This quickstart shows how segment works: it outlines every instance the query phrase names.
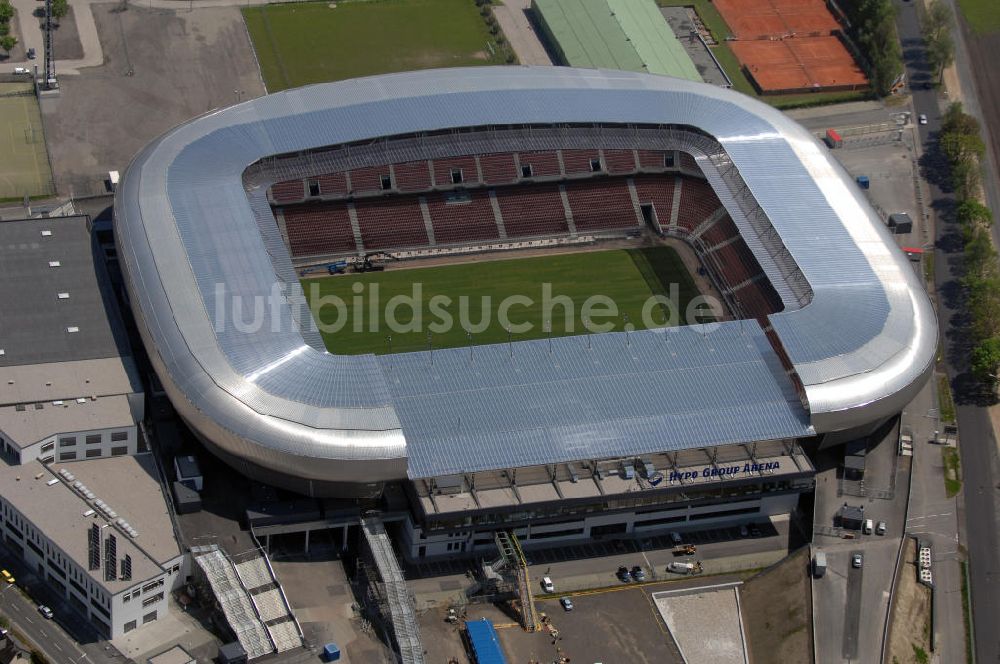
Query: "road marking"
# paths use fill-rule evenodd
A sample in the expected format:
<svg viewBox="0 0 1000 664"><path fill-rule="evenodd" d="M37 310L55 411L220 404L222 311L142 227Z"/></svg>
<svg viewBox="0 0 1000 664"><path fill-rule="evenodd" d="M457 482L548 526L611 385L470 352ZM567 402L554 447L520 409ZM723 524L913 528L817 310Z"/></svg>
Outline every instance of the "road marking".
<svg viewBox="0 0 1000 664"><path fill-rule="evenodd" d="M53 642L53 644L52 644L55 648L61 652L62 652L62 649L57 642Z"/></svg>
<svg viewBox="0 0 1000 664"><path fill-rule="evenodd" d="M912 517L907 519L907 521L913 521L917 520L934 518L938 517L951 516L953 512L947 512L943 513Z"/></svg>

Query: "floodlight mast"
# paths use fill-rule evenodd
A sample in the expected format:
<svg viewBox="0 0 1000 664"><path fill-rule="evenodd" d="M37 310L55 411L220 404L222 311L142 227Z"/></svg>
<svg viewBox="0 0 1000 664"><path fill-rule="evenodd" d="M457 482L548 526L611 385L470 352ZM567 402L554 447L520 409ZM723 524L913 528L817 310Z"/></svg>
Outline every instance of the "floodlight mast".
<svg viewBox="0 0 1000 664"><path fill-rule="evenodd" d="M53 89L57 87L53 50L52 0L45 0L45 7L44 46L44 76L43 85L45 89Z"/></svg>

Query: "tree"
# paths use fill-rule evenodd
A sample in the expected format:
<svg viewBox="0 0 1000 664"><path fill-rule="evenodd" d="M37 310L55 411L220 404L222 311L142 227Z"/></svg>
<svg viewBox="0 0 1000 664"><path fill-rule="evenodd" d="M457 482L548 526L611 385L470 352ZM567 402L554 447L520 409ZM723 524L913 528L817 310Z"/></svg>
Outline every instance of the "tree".
<svg viewBox="0 0 1000 664"><path fill-rule="evenodd" d="M940 0L932 0L928 8L924 26L925 34L929 33L936 36L949 29L952 21L952 12L949 6Z"/></svg>
<svg viewBox="0 0 1000 664"><path fill-rule="evenodd" d="M954 43L950 32L943 32L934 39L928 42L927 50L929 63L937 71L939 80L943 75L943 71L954 63Z"/></svg>
<svg viewBox="0 0 1000 664"><path fill-rule="evenodd" d="M1000 266L998 266L998 254L992 243L989 232L984 228L974 228L967 235L964 253L964 258L967 286L971 288L975 283L997 277L1000 273Z"/></svg>
<svg viewBox="0 0 1000 664"><path fill-rule="evenodd" d="M18 41L16 38L11 35L6 35L0 38L0 46L7 54L9 56L10 51L17 45Z"/></svg>
<svg viewBox="0 0 1000 664"><path fill-rule="evenodd" d="M58 20L66 16L69 10L68 0L52 0L52 17Z"/></svg>
<svg viewBox="0 0 1000 664"><path fill-rule="evenodd" d="M971 159L965 159L952 165L951 180L956 196L959 200L971 199L978 195L980 188L981 176L978 162Z"/></svg>
<svg viewBox="0 0 1000 664"><path fill-rule="evenodd" d="M940 136L940 146L942 151L952 163L956 163L973 158L979 161L985 153L985 146L979 135L954 132L945 132Z"/></svg>
<svg viewBox="0 0 1000 664"><path fill-rule="evenodd" d="M1000 368L1000 337L993 337L985 340L973 349L971 356L971 368L975 376L979 379L996 385L998 368Z"/></svg>
<svg viewBox="0 0 1000 664"><path fill-rule="evenodd" d="M901 49L895 28L895 8L891 0L861 0L848 4L845 8L848 14L850 26L850 35L864 54L868 62L866 67L873 89L880 95L888 94L893 84L903 71Z"/></svg>
<svg viewBox="0 0 1000 664"><path fill-rule="evenodd" d="M976 228L987 228L992 225L992 213L990 209L978 201L974 200L964 200L957 206L956 219L960 224L971 229Z"/></svg>
<svg viewBox="0 0 1000 664"><path fill-rule="evenodd" d="M942 118L942 133L957 133L971 135L979 135L980 129L978 120L974 117L965 113L961 102L953 102L946 110Z"/></svg>
<svg viewBox="0 0 1000 664"><path fill-rule="evenodd" d="M8 23L13 17L16 12L8 0L0 0L0 23Z"/></svg>

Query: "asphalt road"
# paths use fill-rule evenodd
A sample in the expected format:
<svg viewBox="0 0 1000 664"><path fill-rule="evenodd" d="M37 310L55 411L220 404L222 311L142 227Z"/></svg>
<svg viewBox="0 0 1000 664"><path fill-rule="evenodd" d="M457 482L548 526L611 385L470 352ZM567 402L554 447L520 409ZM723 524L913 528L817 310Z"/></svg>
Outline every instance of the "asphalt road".
<svg viewBox="0 0 1000 664"><path fill-rule="evenodd" d="M961 442L966 546L968 551L976 656L978 662L1000 662L1000 635L996 628L1000 623L1000 547L997 536L997 482L998 470L997 447L988 413L984 408L971 404L961 405L962 396L959 392L957 414ZM935 285L940 296L938 304L939 326L951 349L945 353L945 365L954 386L964 385L966 366L956 366L956 359L967 357L969 349L957 349L953 346L961 341L960 327L964 311L952 309L952 295L957 290L956 275L949 269L960 256L950 226L938 222L935 258ZM897 19L897 26L903 47L908 76L911 82L930 81L920 34L915 3L901 1ZM913 90L913 103L916 114L927 114L928 124L918 127L925 147L940 128L939 96L936 90ZM962 36L956 29L956 59L967 97L975 87L963 67L967 63ZM933 178L928 178L933 205L940 210L954 203L954 197L940 188ZM992 189L996 185L987 178L986 186Z"/></svg>
<svg viewBox="0 0 1000 664"><path fill-rule="evenodd" d="M843 640L843 649L842 656L849 661L858 657L858 640L860 628L863 569L856 569L851 566L847 574L847 599L845 607L845 614ZM850 557L863 552L857 550L851 550Z"/></svg>

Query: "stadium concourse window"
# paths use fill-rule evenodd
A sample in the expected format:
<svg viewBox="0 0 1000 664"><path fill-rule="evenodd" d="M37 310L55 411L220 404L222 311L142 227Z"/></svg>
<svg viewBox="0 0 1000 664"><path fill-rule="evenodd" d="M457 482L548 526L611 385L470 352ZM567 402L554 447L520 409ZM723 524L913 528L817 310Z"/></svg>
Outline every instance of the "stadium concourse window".
<svg viewBox="0 0 1000 664"><path fill-rule="evenodd" d="M380 178L381 190L390 190L392 187L392 181L390 175L381 175Z"/></svg>
<svg viewBox="0 0 1000 664"><path fill-rule="evenodd" d="M599 172L603 171L601 162L599 158L595 158L590 160L590 166L592 172Z"/></svg>
<svg viewBox="0 0 1000 664"><path fill-rule="evenodd" d="M531 164L521 165L521 176L524 178L530 178L533 174L533 170Z"/></svg>
<svg viewBox="0 0 1000 664"><path fill-rule="evenodd" d="M320 188L319 184L317 180L309 179L308 184L309 196L314 197L318 197L320 194Z"/></svg>
<svg viewBox="0 0 1000 664"><path fill-rule="evenodd" d="M664 153L664 168L673 168L675 165L675 153L672 151L668 151Z"/></svg>
<svg viewBox="0 0 1000 664"><path fill-rule="evenodd" d="M451 169L451 178L452 184L459 184L463 183L464 179L462 169L458 168L459 169Z"/></svg>

